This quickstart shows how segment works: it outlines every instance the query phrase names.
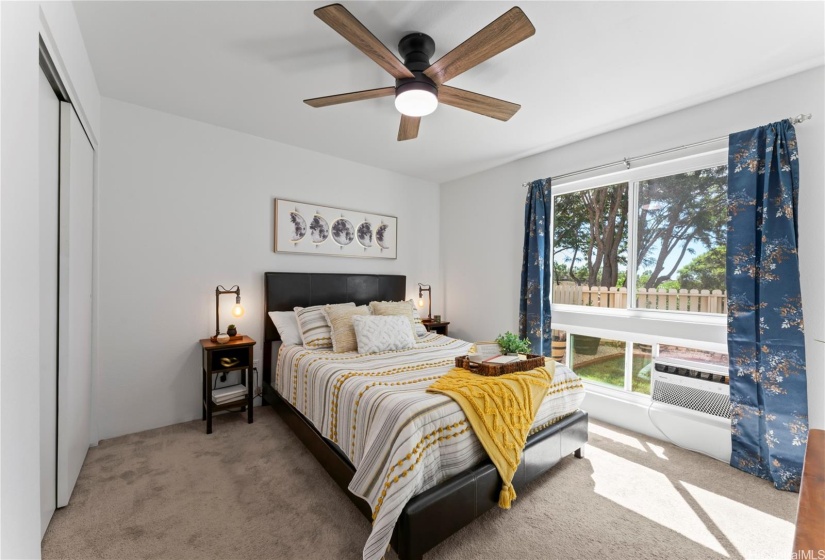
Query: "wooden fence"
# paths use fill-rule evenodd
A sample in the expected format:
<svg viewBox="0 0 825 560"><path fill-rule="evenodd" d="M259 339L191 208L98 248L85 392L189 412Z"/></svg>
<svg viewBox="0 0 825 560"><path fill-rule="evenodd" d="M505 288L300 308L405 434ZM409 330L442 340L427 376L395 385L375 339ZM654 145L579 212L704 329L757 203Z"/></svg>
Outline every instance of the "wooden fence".
<svg viewBox="0 0 825 560"><path fill-rule="evenodd" d="M719 290L653 289L637 288L637 308L689 312L718 313L727 314L726 297L726 292ZM570 281L554 285L553 294L553 303L579 305L607 308L628 308L628 297L627 288L578 286Z"/></svg>

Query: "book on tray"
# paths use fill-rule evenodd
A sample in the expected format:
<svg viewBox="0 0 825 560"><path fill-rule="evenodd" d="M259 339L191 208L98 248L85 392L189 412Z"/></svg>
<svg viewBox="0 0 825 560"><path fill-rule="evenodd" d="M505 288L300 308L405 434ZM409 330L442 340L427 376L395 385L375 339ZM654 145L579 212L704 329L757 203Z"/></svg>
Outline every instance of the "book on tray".
<svg viewBox="0 0 825 560"><path fill-rule="evenodd" d="M499 355L484 360L484 363L493 364L505 364L521 360L520 359L519 356Z"/></svg>

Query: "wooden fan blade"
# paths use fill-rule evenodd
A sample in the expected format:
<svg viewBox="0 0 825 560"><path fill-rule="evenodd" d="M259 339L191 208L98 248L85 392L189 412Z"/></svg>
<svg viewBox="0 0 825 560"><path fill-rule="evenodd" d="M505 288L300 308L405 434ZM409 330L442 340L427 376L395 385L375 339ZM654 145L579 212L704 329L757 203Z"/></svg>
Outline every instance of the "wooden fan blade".
<svg viewBox="0 0 825 560"><path fill-rule="evenodd" d="M503 121L507 121L520 109L520 105L495 98L445 85L441 85L438 90L438 98L440 103L466 110Z"/></svg>
<svg viewBox="0 0 825 560"><path fill-rule="evenodd" d="M535 34L535 28L520 8L514 7L488 25L437 61L425 70L424 74L439 85L466 71L524 40Z"/></svg>
<svg viewBox="0 0 825 560"><path fill-rule="evenodd" d="M304 100L304 103L316 108L324 107L338 104L371 99L393 95L395 92L395 87L387 87L335 95L309 99Z"/></svg>
<svg viewBox="0 0 825 560"><path fill-rule="evenodd" d="M333 4L314 10L315 15L383 68L396 79L413 78L413 73L402 64L384 44L379 41L372 33L345 8L339 4Z"/></svg>
<svg viewBox="0 0 825 560"><path fill-rule="evenodd" d="M397 140L402 141L411 139L415 139L418 135L421 117L410 117L402 114Z"/></svg>

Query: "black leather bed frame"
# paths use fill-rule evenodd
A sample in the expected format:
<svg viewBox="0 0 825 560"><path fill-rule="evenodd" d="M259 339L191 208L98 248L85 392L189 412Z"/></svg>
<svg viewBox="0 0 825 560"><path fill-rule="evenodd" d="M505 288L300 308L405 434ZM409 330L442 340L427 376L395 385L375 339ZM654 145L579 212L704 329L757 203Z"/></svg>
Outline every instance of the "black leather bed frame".
<svg viewBox="0 0 825 560"><path fill-rule="evenodd" d="M267 314L271 311L287 311L299 306L352 302L359 305L378 300L406 300L406 277L397 275L294 273L265 272L266 308L263 374L264 402L274 408L363 514L371 521L373 512L364 500L350 492L347 487L355 472L351 463L339 448L321 435L312 423L280 396L272 385L272 344L281 339ZM420 560L426 552L498 504L501 481L493 464L487 460L412 498L405 507L395 527L391 544L401 560ZM528 438L523 458L512 483L517 492L572 452L580 458L587 440L588 416L584 411L578 411Z"/></svg>

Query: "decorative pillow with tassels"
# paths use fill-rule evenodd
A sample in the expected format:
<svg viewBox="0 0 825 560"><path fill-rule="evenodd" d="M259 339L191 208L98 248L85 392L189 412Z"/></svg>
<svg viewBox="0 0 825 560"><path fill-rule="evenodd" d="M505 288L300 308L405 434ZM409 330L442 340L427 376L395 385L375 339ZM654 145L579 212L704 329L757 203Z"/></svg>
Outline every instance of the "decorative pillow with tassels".
<svg viewBox="0 0 825 560"><path fill-rule="evenodd" d="M331 335L333 351L337 353L352 352L357 350L357 341L353 325L352 318L357 315L365 316L370 314L369 308L365 305L355 307L347 305L325 305L324 312L331 330Z"/></svg>

